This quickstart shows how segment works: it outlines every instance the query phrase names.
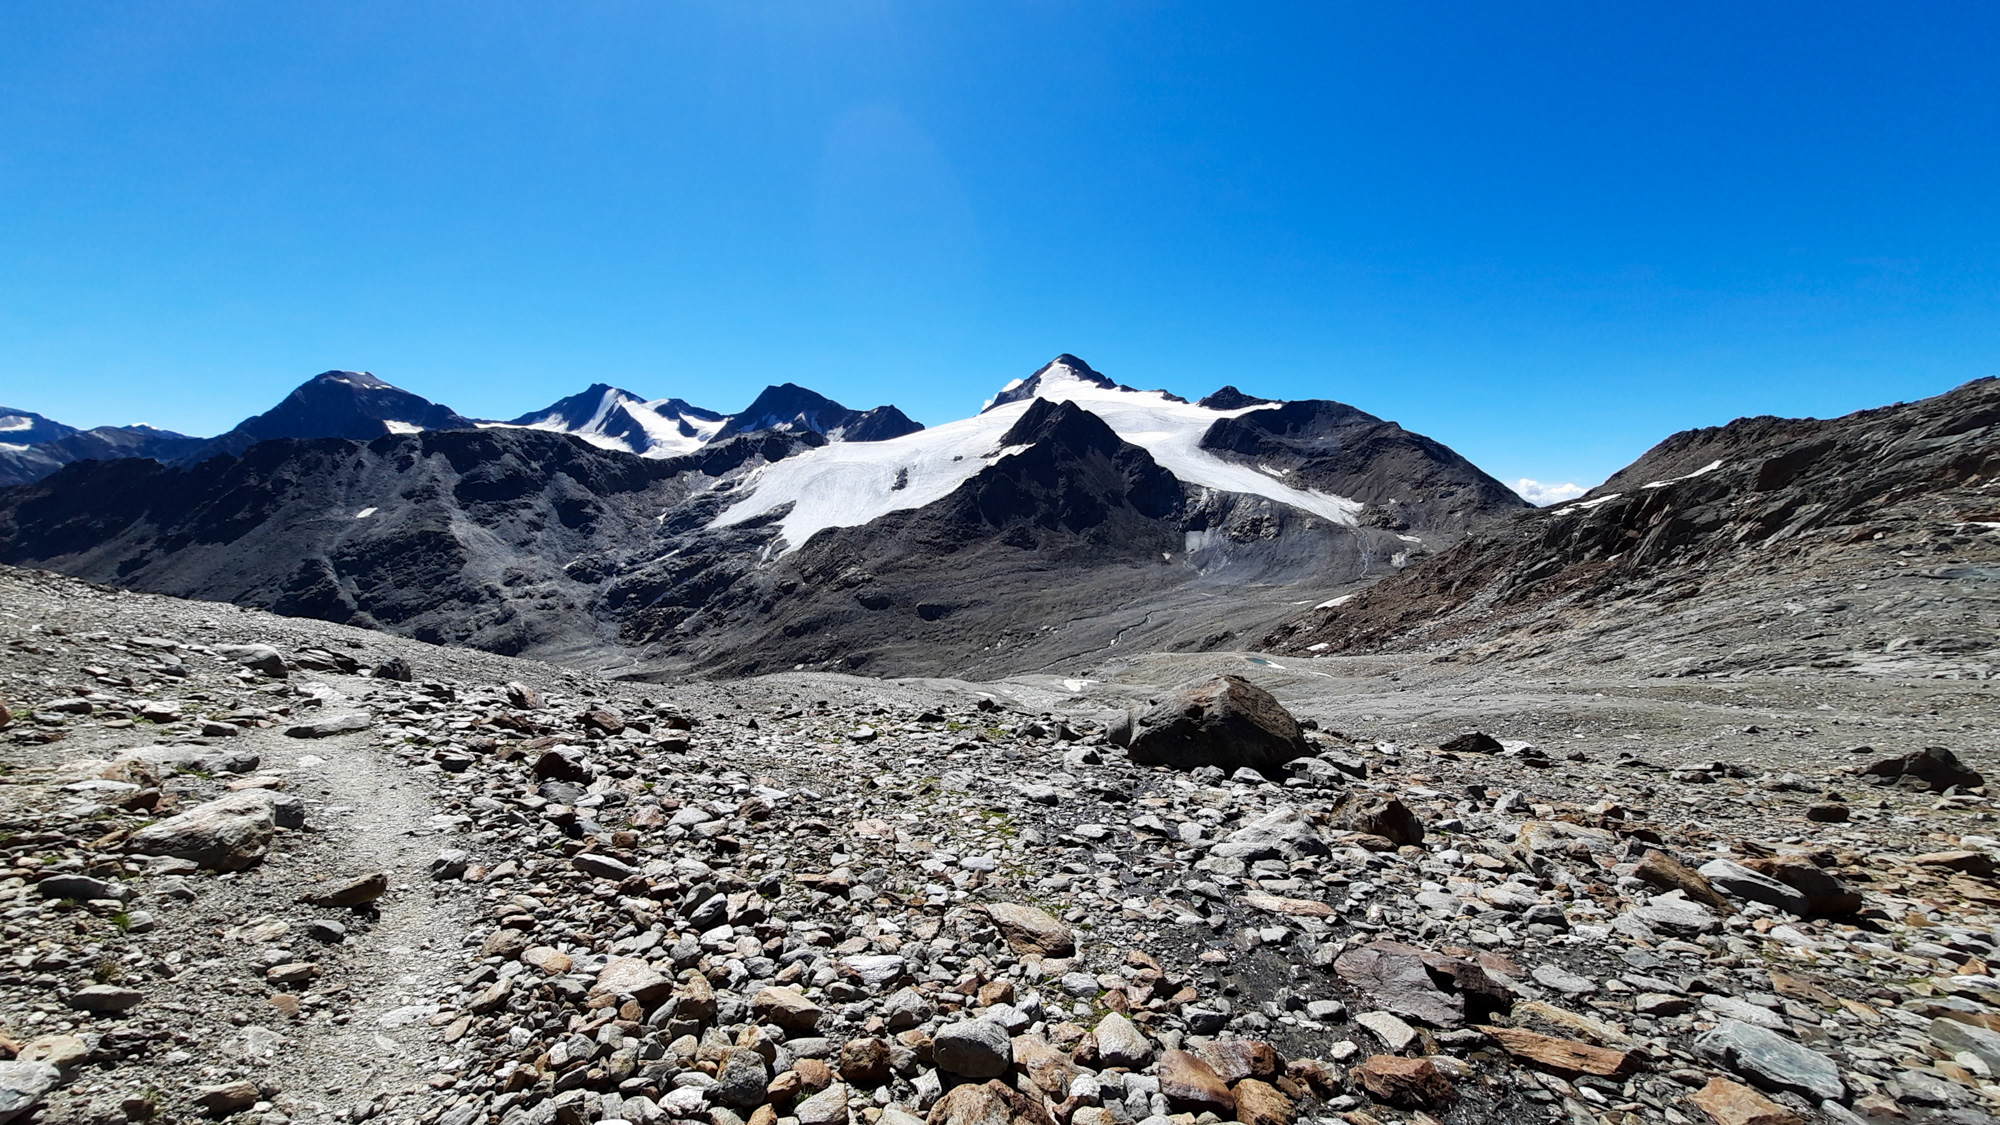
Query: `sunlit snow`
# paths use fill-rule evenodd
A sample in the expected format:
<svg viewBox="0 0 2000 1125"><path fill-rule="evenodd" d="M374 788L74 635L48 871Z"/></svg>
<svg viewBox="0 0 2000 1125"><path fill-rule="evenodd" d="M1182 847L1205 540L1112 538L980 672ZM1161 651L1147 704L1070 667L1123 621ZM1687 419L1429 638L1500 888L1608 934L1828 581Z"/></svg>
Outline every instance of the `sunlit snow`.
<svg viewBox="0 0 2000 1125"><path fill-rule="evenodd" d="M724 423L722 419L710 420L674 413L669 399L643 401L622 391L611 389L604 392L591 419L575 429L566 426L559 413L554 412L518 427L505 423L483 423L484 428L524 428L571 434L599 448L636 453L649 458L664 458L692 452L711 439ZM612 412L622 403L626 414L645 432L646 446L635 451L625 437L608 433ZM686 435L681 428L683 421L695 432Z"/></svg>
<svg viewBox="0 0 2000 1125"><path fill-rule="evenodd" d="M746 497L717 517L714 527L739 524L793 504L780 522L787 550L798 548L820 530L865 524L890 512L921 507L943 498L996 459L1016 451L998 449L998 442L1032 405L1025 399L965 419L886 441L831 444L755 469L745 486ZM1201 437L1216 420L1276 407L1275 403L1222 411L1171 400L1161 392L1104 388L1078 377L1071 368L1059 364L1041 373L1035 397L1073 402L1099 417L1124 440L1147 450L1159 464L1188 486L1267 497L1340 525L1355 526L1361 503L1343 497L1290 487L1249 465L1225 461L1197 447Z"/></svg>
<svg viewBox="0 0 2000 1125"><path fill-rule="evenodd" d="M384 420L383 424L390 434L414 434L423 432L423 427L417 424L393 420Z"/></svg>
<svg viewBox="0 0 2000 1125"><path fill-rule="evenodd" d="M1724 462L1719 459L1711 462L1689 473L1676 477L1660 481L1649 482L1641 486L1645 489L1658 489L1669 485L1701 476L1720 468Z"/></svg>
<svg viewBox="0 0 2000 1125"><path fill-rule="evenodd" d="M23 416L0 416L0 432L27 430L33 428L34 424L30 418Z"/></svg>

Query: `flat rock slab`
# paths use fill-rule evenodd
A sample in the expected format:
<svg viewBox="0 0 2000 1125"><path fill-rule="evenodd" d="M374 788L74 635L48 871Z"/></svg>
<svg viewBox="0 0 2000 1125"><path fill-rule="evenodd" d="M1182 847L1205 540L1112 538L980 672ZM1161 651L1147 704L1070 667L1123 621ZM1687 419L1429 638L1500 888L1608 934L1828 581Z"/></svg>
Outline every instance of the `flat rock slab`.
<svg viewBox="0 0 2000 1125"><path fill-rule="evenodd" d="M1442 1028L1455 1028L1464 1021L1464 1003L1462 998L1442 992L1433 982L1422 956L1378 943L1342 953L1335 963L1336 972L1388 1011Z"/></svg>
<svg viewBox="0 0 2000 1125"><path fill-rule="evenodd" d="M1638 1069L1640 1059L1631 1052L1598 1047L1577 1041L1545 1035L1522 1029L1482 1026L1478 1029L1497 1040L1509 1053L1539 1068L1572 1077L1585 1074L1603 1077L1623 1077Z"/></svg>
<svg viewBox="0 0 2000 1125"><path fill-rule="evenodd" d="M1842 1098L1846 1090L1836 1065L1831 1059L1791 1041L1773 1031L1737 1020L1725 1019L1694 1042L1696 1053L1724 1064L1765 1089L1796 1092L1818 1100Z"/></svg>
<svg viewBox="0 0 2000 1125"><path fill-rule="evenodd" d="M125 850L131 853L172 856L220 871L240 871L262 859L275 833L277 821L276 802L270 793L261 789L233 793L138 830L126 841Z"/></svg>
<svg viewBox="0 0 2000 1125"><path fill-rule="evenodd" d="M365 731L371 726L371 719L366 713L352 712L326 716L287 727L284 733L289 737L305 739L315 739Z"/></svg>
<svg viewBox="0 0 2000 1125"><path fill-rule="evenodd" d="M1400 1053L1408 1048L1418 1037L1418 1032L1408 1023L1394 1014L1386 1011L1374 1011L1359 1014L1354 1017L1354 1022L1366 1028L1378 1038L1392 1051Z"/></svg>
<svg viewBox="0 0 2000 1125"><path fill-rule="evenodd" d="M1690 1096L1690 1100L1719 1125L1806 1125L1806 1118L1784 1106L1769 1099L1750 1088L1723 1078L1713 1078L1700 1090Z"/></svg>
<svg viewBox="0 0 2000 1125"><path fill-rule="evenodd" d="M1069 957L1075 952L1074 937L1071 928L1040 908L1018 903L992 903L987 906L987 913L1011 948L1020 953L1034 953L1046 957Z"/></svg>
<svg viewBox="0 0 2000 1125"><path fill-rule="evenodd" d="M1810 908L1805 895L1787 884L1730 860L1718 858L1703 865L1698 871L1719 889L1737 899L1766 904L1795 915L1804 916Z"/></svg>
<svg viewBox="0 0 2000 1125"><path fill-rule="evenodd" d="M61 1081L61 1074L57 1067L46 1062L0 1061L0 1125L24 1115Z"/></svg>

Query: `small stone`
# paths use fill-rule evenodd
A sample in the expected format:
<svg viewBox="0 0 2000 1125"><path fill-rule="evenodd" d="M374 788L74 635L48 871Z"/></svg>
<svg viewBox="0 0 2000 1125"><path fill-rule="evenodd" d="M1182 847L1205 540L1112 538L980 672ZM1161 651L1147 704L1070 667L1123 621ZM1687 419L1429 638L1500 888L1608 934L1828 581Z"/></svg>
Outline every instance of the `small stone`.
<svg viewBox="0 0 2000 1125"><path fill-rule="evenodd" d="M112 900L123 901L131 895L130 889L121 884L88 876L71 874L49 876L36 884L36 892L44 898L82 902L94 900Z"/></svg>
<svg viewBox="0 0 2000 1125"><path fill-rule="evenodd" d="M269 983L280 986L289 986L309 982L321 973L317 964L306 962L292 962L274 966L266 970L266 978Z"/></svg>
<svg viewBox="0 0 2000 1125"><path fill-rule="evenodd" d="M813 1031L824 1014L823 1010L796 989L787 987L769 987L760 991L753 997L752 1008L757 1017L797 1035L807 1035Z"/></svg>
<svg viewBox="0 0 2000 1125"><path fill-rule="evenodd" d="M1770 905L1791 914L1803 916L1809 911L1809 905L1804 895L1781 881L1729 860L1718 858L1703 865L1699 872L1721 891L1738 899Z"/></svg>
<svg viewBox="0 0 2000 1125"><path fill-rule="evenodd" d="M889 1081L891 1070L891 1049L887 1040L870 1037L851 1040L841 1046L839 1058L840 1079L850 1085L870 1089L878 1087Z"/></svg>
<svg viewBox="0 0 2000 1125"><path fill-rule="evenodd" d="M247 1081L238 1081L225 1084L199 1087L193 1104L214 1116L223 1117L247 1109L258 1101L260 1096L257 1086Z"/></svg>
<svg viewBox="0 0 2000 1125"><path fill-rule="evenodd" d="M301 901L314 905L331 908L354 908L376 901L387 891L389 881L386 874L380 872L351 879L327 881L301 897Z"/></svg>
<svg viewBox="0 0 2000 1125"><path fill-rule="evenodd" d="M848 1125L849 1115L846 1085L836 1083L798 1103L792 1112L801 1125Z"/></svg>
<svg viewBox="0 0 2000 1125"><path fill-rule="evenodd" d="M1200 1055L1223 1081L1233 1084L1247 1078L1274 1081L1286 1072L1286 1061L1270 1043L1252 1039L1211 1040L1200 1048Z"/></svg>
<svg viewBox="0 0 2000 1125"><path fill-rule="evenodd" d="M518 956L521 962L537 969L549 976L559 976L569 972L573 964L573 958L550 946L534 946L521 951Z"/></svg>
<svg viewBox="0 0 2000 1125"><path fill-rule="evenodd" d="M720 1104L742 1108L753 1108L764 1101L770 1078L768 1066L763 1056L752 1048L732 1048L715 1076L715 1084L710 1093L711 1099Z"/></svg>
<svg viewBox="0 0 2000 1125"><path fill-rule="evenodd" d="M588 876L619 882L638 874L638 870L610 856L592 852L582 852L571 858L571 867Z"/></svg>
<svg viewBox="0 0 2000 1125"><path fill-rule="evenodd" d="M262 859L277 829L277 802L267 790L248 790L230 794L142 828L126 840L126 852L181 858L218 871L241 871Z"/></svg>
<svg viewBox="0 0 2000 1125"><path fill-rule="evenodd" d="M1372 1011L1357 1015L1354 1021L1376 1035L1391 1051L1400 1053L1408 1048L1418 1037L1416 1029L1394 1014L1384 1011Z"/></svg>
<svg viewBox="0 0 2000 1125"><path fill-rule="evenodd" d="M599 972L595 982L595 990L621 996L629 995L648 1007L673 993L673 982L642 959L634 957L614 957L609 960Z"/></svg>
<svg viewBox="0 0 2000 1125"><path fill-rule="evenodd" d="M471 861L467 852L457 849L447 849L439 852L429 865L429 872L432 879L439 881L459 880L465 873Z"/></svg>
<svg viewBox="0 0 2000 1125"><path fill-rule="evenodd" d="M1839 803L1823 803L1809 806L1805 814L1808 821L1833 824L1846 823L1850 818L1850 810L1847 805Z"/></svg>
<svg viewBox="0 0 2000 1125"><path fill-rule="evenodd" d="M1634 1053L1597 1047L1577 1041L1544 1035L1522 1029L1480 1026L1479 1030L1497 1040L1509 1053L1538 1067L1571 1077L1584 1074L1606 1077L1623 1077L1637 1069L1640 1060Z"/></svg>

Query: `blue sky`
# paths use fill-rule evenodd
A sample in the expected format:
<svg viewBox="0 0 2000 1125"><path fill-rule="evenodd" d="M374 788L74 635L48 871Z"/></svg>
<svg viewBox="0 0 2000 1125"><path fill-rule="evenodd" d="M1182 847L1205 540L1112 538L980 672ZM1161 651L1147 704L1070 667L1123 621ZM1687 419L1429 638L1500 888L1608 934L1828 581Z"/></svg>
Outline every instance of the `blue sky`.
<svg viewBox="0 0 2000 1125"><path fill-rule="evenodd" d="M1594 483L1672 430L1757 413L1825 415L1934 393L2000 367L2000 7L1988 4L1723 4L669 3L281 5L185 1L0 5L0 402L84 425L142 420L199 434L222 430L321 369L361 368L474 415L511 416L599 380L733 410L768 382L795 380L859 407L891 400L931 424L970 413L998 386L1069 350L1123 381L1198 396L1225 382L1272 397L1337 397L1446 441L1500 477Z"/></svg>

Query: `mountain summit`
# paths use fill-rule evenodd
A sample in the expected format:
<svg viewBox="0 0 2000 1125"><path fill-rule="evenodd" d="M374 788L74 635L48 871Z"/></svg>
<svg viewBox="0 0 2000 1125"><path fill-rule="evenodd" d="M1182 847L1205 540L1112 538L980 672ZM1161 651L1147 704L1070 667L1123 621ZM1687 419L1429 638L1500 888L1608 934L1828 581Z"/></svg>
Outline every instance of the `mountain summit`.
<svg viewBox="0 0 2000 1125"><path fill-rule="evenodd" d="M254 416L183 457L188 461L226 454L239 454L258 442L280 438L338 438L368 440L394 433L475 428L475 423L450 408L389 384L367 372L335 370L322 373L303 383L270 411Z"/></svg>
<svg viewBox="0 0 2000 1125"><path fill-rule="evenodd" d="M514 419L506 425L572 434L601 448L622 450L649 457L665 457L691 452L713 438L727 416L672 398L648 401L631 392L596 382L581 393L563 398L541 410Z"/></svg>
<svg viewBox="0 0 2000 1125"><path fill-rule="evenodd" d="M744 411L729 418L712 440L723 440L736 435L769 430L785 430L797 433L811 432L835 440L867 442L892 439L924 429L922 425L910 419L892 404L861 411L853 410L815 392L788 382L766 388Z"/></svg>

